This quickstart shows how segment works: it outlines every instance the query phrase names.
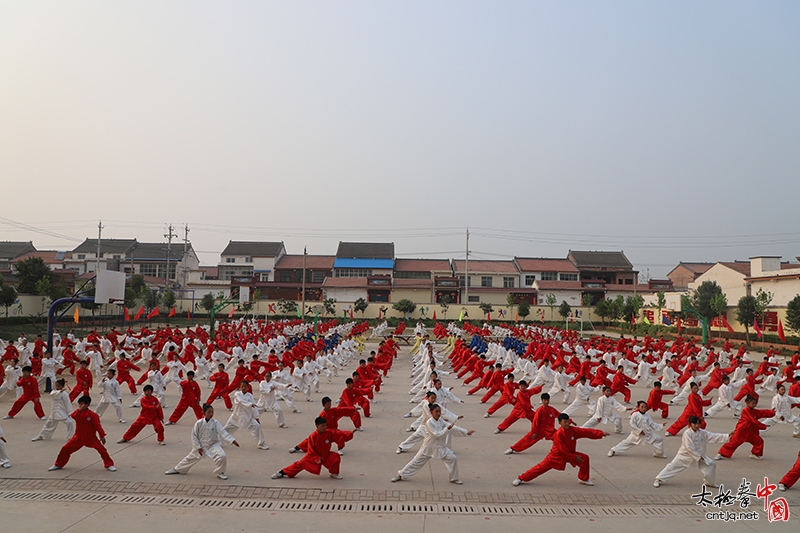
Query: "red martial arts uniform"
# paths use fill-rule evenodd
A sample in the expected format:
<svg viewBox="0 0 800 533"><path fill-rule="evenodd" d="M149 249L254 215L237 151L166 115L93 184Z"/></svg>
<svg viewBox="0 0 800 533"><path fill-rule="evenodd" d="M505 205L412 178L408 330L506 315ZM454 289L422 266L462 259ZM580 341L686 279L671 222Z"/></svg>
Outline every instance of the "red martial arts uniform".
<svg viewBox="0 0 800 533"><path fill-rule="evenodd" d="M500 398L495 403L491 405L487 411L489 415L493 414L503 406L509 404L515 404L514 395L519 388L519 384L513 381L506 381L503 386Z"/></svg>
<svg viewBox="0 0 800 533"><path fill-rule="evenodd" d="M162 423L164 416L161 405L158 399L155 395L144 396L140 399L141 413L121 438L128 441L133 440L146 425L153 425L159 442L164 442L164 428Z"/></svg>
<svg viewBox="0 0 800 533"><path fill-rule="evenodd" d="M359 413L354 409L350 407L332 407L328 410L322 410L318 416L326 419L327 423L327 429L332 430L338 430L338 420L344 417L350 417L354 424L356 429L360 428L361 422ZM306 439L296 446L296 447L305 452L308 450L308 439ZM337 441L340 451L344 446L344 440L340 445Z"/></svg>
<svg viewBox="0 0 800 533"><path fill-rule="evenodd" d="M218 371L210 376L209 380L215 383L213 390L205 403L210 405L218 398L222 398L227 409L232 409L232 402L229 395L229 377L227 373L223 371Z"/></svg>
<svg viewBox="0 0 800 533"><path fill-rule="evenodd" d="M113 466L114 462L99 439L106 436L105 432L102 427L99 416L94 412L88 409L83 411L77 409L70 415L75 421L75 433L71 439L62 447L55 462L55 466L63 468L69 460L71 455L83 447L87 447L95 449L101 456L105 468Z"/></svg>
<svg viewBox="0 0 800 533"><path fill-rule="evenodd" d="M307 447L305 456L298 461L282 469L288 477L293 478L300 472L304 470L319 476L322 465L332 474L339 474L340 456L337 452L331 452L331 444L335 443L341 448L345 443L353 438L353 432L345 432L337 430L326 429L323 433L315 431L306 439Z"/></svg>
<svg viewBox="0 0 800 533"><path fill-rule="evenodd" d="M721 456L729 459L738 447L746 442L752 445L752 454L759 457L763 457L764 443L762 438L759 434L759 430L766 430L768 426L760 422L759 419L775 417L775 410L767 410L757 409L746 406L742 411L732 436L729 441L722 446L718 452Z"/></svg>
<svg viewBox="0 0 800 533"><path fill-rule="evenodd" d="M91 371L87 368L78 368L75 375L76 379L76 385L69 394L70 400L74 402L79 396L86 395L90 395L90 390L93 384L93 376Z"/></svg>
<svg viewBox="0 0 800 533"><path fill-rule="evenodd" d="M663 401L663 396L668 395L674 395L676 391L663 389L657 389L653 388L650 393L647 401L648 409L654 411L661 410L661 417L665 419L669 417L669 405Z"/></svg>
<svg viewBox="0 0 800 533"><path fill-rule="evenodd" d="M44 418L45 416L40 400L40 395L37 378L30 376L26 378L24 377L19 378L16 385L23 388L23 394L15 401L8 413L8 417L14 417L24 406L27 402L33 402L34 411L37 417Z"/></svg>
<svg viewBox="0 0 800 533"><path fill-rule="evenodd" d="M783 484L786 488L791 488L800 478L800 452L798 452L798 458L793 466L781 479L779 483Z"/></svg>
<svg viewBox="0 0 800 533"><path fill-rule="evenodd" d="M169 418L169 422L176 424L187 409L191 407L195 413L197 421L203 417L203 411L200 405L201 392L198 383L194 381L184 380L179 384L182 390L181 399Z"/></svg>
<svg viewBox="0 0 800 533"><path fill-rule="evenodd" d="M711 400L704 400L699 393L689 393L687 405L680 416L666 431L667 434L674 436L685 427L689 424L689 417L696 416L701 420L700 428L705 429L706 423L703 417L704 411L703 407L712 405Z"/></svg>
<svg viewBox="0 0 800 533"><path fill-rule="evenodd" d="M519 476L520 481L529 481L552 469L564 471L568 463L574 467L579 467L578 479L584 481L588 481L590 473L590 460L588 455L576 451L576 441L581 438L598 439L603 438L603 431L589 428L579 428L574 425L567 428L558 428L553 438L553 444L549 453L541 462ZM582 459L581 463L576 459Z"/></svg>
<svg viewBox="0 0 800 533"><path fill-rule="evenodd" d="M555 426L559 411L548 405L547 407L543 406L536 410L532 422L530 431L510 448L516 452L521 452L529 448L541 439L552 440L555 432Z"/></svg>

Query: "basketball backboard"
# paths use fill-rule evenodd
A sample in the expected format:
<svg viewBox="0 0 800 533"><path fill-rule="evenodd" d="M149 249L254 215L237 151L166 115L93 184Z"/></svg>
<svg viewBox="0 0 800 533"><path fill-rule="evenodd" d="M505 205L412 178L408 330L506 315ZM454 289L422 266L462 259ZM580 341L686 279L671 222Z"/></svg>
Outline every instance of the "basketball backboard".
<svg viewBox="0 0 800 533"><path fill-rule="evenodd" d="M100 270L96 274L95 292L94 301L97 304L107 304L113 301L120 301L124 300L126 275L122 272L104 270Z"/></svg>

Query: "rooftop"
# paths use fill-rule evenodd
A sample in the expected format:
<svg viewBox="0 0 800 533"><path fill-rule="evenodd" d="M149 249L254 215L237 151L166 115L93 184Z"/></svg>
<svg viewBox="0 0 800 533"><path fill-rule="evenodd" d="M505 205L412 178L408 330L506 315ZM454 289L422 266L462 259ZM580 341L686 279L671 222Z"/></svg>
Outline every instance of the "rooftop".
<svg viewBox="0 0 800 533"><path fill-rule="evenodd" d="M230 241L221 254L223 256L238 256L261 257L276 257L282 253L285 249L283 242L262 242L240 241Z"/></svg>
<svg viewBox="0 0 800 533"><path fill-rule="evenodd" d="M137 239L101 239L100 244L100 254L117 254L122 255L127 253L137 243ZM84 254L88 253L97 254L97 239L91 239L87 238L77 247L71 251L73 254L78 253Z"/></svg>
<svg viewBox="0 0 800 533"><path fill-rule="evenodd" d="M521 272L577 272L577 268L568 259L550 258L535 258L515 257L514 260Z"/></svg>
<svg viewBox="0 0 800 533"><path fill-rule="evenodd" d="M12 259L28 252L32 252L36 250L31 241L24 242L4 241L0 241L0 259Z"/></svg>
<svg viewBox="0 0 800 533"><path fill-rule="evenodd" d="M622 251L570 251L567 258L579 269L591 269L596 268L632 270L632 265Z"/></svg>
<svg viewBox="0 0 800 533"><path fill-rule="evenodd" d="M394 259L395 252L394 243L366 243L344 242L340 241L336 255L337 258L357 258L380 259Z"/></svg>
<svg viewBox="0 0 800 533"><path fill-rule="evenodd" d="M519 274L514 262L511 260L469 260L469 273L514 274ZM454 270L458 273L465 273L465 260L453 260Z"/></svg>
<svg viewBox="0 0 800 533"><path fill-rule="evenodd" d="M446 259L395 259L395 271L414 272L451 272L450 261Z"/></svg>
<svg viewBox="0 0 800 533"><path fill-rule="evenodd" d="M306 255L306 269L319 270L331 270L333 267L335 256L325 255ZM275 266L275 269L303 269L303 255L287 255L282 256Z"/></svg>

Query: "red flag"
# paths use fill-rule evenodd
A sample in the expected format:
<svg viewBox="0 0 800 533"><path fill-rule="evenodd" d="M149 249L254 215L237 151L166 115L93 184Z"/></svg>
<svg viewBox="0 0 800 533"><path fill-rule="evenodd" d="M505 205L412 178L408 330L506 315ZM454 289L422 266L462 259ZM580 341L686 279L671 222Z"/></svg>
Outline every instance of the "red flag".
<svg viewBox="0 0 800 533"><path fill-rule="evenodd" d="M754 318L753 324L753 328L759 338L763 338L763 332L760 327L759 327L756 319Z"/></svg>
<svg viewBox="0 0 800 533"><path fill-rule="evenodd" d="M515 322L518 322L519 320L519 314L520 313L516 312L515 317Z"/></svg>
<svg viewBox="0 0 800 533"><path fill-rule="evenodd" d="M144 305L142 305L140 309L139 309L134 317L134 320L140 320L143 315L144 315L145 309Z"/></svg>
<svg viewBox="0 0 800 533"><path fill-rule="evenodd" d="M722 323L729 333L734 333L734 330L728 322L725 316L723 314L722 316Z"/></svg>
<svg viewBox="0 0 800 533"><path fill-rule="evenodd" d="M682 331L682 321L680 316L678 316L677 319L676 323L678 332L680 334Z"/></svg>
<svg viewBox="0 0 800 533"><path fill-rule="evenodd" d="M158 307L156 307L147 315L147 319L150 320L160 314Z"/></svg>
<svg viewBox="0 0 800 533"><path fill-rule="evenodd" d="M487 321L490 322L491 322L491 313L487 313Z"/></svg>
<svg viewBox="0 0 800 533"><path fill-rule="evenodd" d="M173 306L170 311L168 315L168 317L172 317L176 315L176 308Z"/></svg>
<svg viewBox="0 0 800 533"><path fill-rule="evenodd" d="M191 310L187 310L187 319L190 320L191 320L192 316L191 318Z"/></svg>
<svg viewBox="0 0 800 533"><path fill-rule="evenodd" d="M781 341L785 343L787 342L783 327L782 325L782 321L779 320L778 329L778 336Z"/></svg>
<svg viewBox="0 0 800 533"><path fill-rule="evenodd" d="M232 305L231 309L228 314L228 318L232 318L234 315L235 311L235 307L233 306Z"/></svg>
<svg viewBox="0 0 800 533"><path fill-rule="evenodd" d="M437 315L435 310L434 309L433 320L436 321L437 319Z"/></svg>
<svg viewBox="0 0 800 533"><path fill-rule="evenodd" d="M353 311L352 307L349 311L349 315L350 319L353 319Z"/></svg>
<svg viewBox="0 0 800 533"><path fill-rule="evenodd" d="M127 307L124 307L124 318L127 322L128 321L130 320L130 316L129 311Z"/></svg>
<svg viewBox="0 0 800 533"><path fill-rule="evenodd" d="M635 327L636 323L636 320L635 313L632 313L631 318L631 326L632 328Z"/></svg>

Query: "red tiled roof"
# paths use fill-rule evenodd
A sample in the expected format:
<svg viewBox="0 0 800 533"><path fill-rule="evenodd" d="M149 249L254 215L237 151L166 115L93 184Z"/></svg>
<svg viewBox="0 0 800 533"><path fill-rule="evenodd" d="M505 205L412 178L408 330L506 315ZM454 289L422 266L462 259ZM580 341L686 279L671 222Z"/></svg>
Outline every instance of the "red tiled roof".
<svg viewBox="0 0 800 533"><path fill-rule="evenodd" d="M424 288L429 289L432 287L433 281L432 279L411 279L395 278L392 282L393 288Z"/></svg>
<svg viewBox="0 0 800 533"><path fill-rule="evenodd" d="M794 269L800 268L800 263L781 263L780 268L781 266L781 270Z"/></svg>
<svg viewBox="0 0 800 533"><path fill-rule="evenodd" d="M396 259L394 270L399 271L426 272L436 271L437 272L451 271L449 260L443 259Z"/></svg>
<svg viewBox="0 0 800 533"><path fill-rule="evenodd" d="M470 274L480 273L513 274L519 274L513 261L509 260L503 261L479 260L469 260L469 270ZM465 260L454 260L453 262L456 272L461 273L465 272Z"/></svg>
<svg viewBox="0 0 800 533"><path fill-rule="evenodd" d="M696 274L699 275L704 273L712 267L715 263L695 262L680 262L670 273L678 268L682 266Z"/></svg>
<svg viewBox="0 0 800 533"><path fill-rule="evenodd" d="M368 282L367 278L340 278L326 277L326 278L322 286L325 288L368 288ZM392 288L389 286L383 286L383 288Z"/></svg>
<svg viewBox="0 0 800 533"><path fill-rule="evenodd" d="M306 269L319 270L332 270L335 259L335 256L323 255L306 255ZM295 270L303 268L303 254L297 255L284 255L275 266L275 269L290 269Z"/></svg>
<svg viewBox="0 0 800 533"><path fill-rule="evenodd" d="M720 262L717 264L721 264L746 276L751 276L751 266L749 261L745 262L736 261L734 262Z"/></svg>
<svg viewBox="0 0 800 533"><path fill-rule="evenodd" d="M47 264L52 264L56 263L60 264L64 261L60 260L56 260L56 256L58 255L59 251L51 251L38 251L27 253L21 256L14 258L10 263L16 263L34 257L40 258Z"/></svg>
<svg viewBox="0 0 800 533"><path fill-rule="evenodd" d="M516 257L514 260L517 264L521 272L578 272L574 265L568 259L548 258L526 258Z"/></svg>

